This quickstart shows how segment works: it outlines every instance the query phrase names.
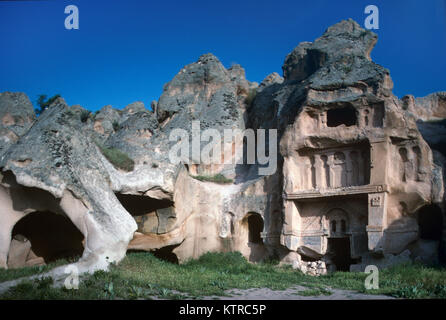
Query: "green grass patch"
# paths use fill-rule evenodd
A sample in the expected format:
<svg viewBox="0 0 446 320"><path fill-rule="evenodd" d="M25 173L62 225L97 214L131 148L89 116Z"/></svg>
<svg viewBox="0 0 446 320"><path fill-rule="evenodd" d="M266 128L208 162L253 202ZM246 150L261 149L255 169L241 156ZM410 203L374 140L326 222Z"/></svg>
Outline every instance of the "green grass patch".
<svg viewBox="0 0 446 320"><path fill-rule="evenodd" d="M346 289L370 294L386 294L401 298L446 298L446 269L428 268L418 265L404 265L380 271L380 290L365 290L364 281L367 275L363 273L337 272L329 275L317 277L308 276L287 266L281 266L271 263L250 264L240 253L208 253L198 258L179 265L160 260L149 253L135 252L129 254L120 264L111 266L109 272L97 272L92 275L84 275L78 290L67 290L63 288L54 288L50 285L50 280L26 281L22 283L0 296L1 299L149 299L155 296L170 299L198 299L204 296L221 296L226 294L226 290L233 289L268 288L275 290L283 290L299 284L308 289L295 293L307 296L324 295L331 295L330 288Z"/></svg>
<svg viewBox="0 0 446 320"><path fill-rule="evenodd" d="M99 143L96 143L100 150L102 154L106 157L109 162L113 164L115 167L123 170L128 172L133 171L134 167L134 161L127 154L116 148L110 148L103 145Z"/></svg>
<svg viewBox="0 0 446 320"><path fill-rule="evenodd" d="M225 177L225 176L221 174L217 174L212 176L200 175L196 176L192 176L193 178L199 180L199 181L210 182L221 184L228 184L233 183L233 180Z"/></svg>
<svg viewBox="0 0 446 320"><path fill-rule="evenodd" d="M47 272L54 268L68 263L68 260L59 260L43 266L37 266L18 268L10 269L6 269L0 268L0 282L6 282L4 281L14 280L22 277L26 277L41 274Z"/></svg>

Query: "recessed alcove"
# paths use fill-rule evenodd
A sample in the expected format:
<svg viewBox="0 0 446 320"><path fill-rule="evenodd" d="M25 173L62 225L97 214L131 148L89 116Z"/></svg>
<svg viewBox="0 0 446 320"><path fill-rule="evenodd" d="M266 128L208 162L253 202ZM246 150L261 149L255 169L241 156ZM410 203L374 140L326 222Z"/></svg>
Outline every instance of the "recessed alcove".
<svg viewBox="0 0 446 320"><path fill-rule="evenodd" d="M12 238L22 236L29 240L31 244L31 249L35 255L44 259L46 264L60 259L78 259L82 254L84 249L83 242L84 237L68 217L48 211L41 212L37 211L29 214L18 221L14 227L12 233Z"/></svg>
<svg viewBox="0 0 446 320"><path fill-rule="evenodd" d="M345 107L332 109L327 110L327 126L330 127L337 127L341 125L344 125L348 127L357 125L357 114L356 109L350 106Z"/></svg>

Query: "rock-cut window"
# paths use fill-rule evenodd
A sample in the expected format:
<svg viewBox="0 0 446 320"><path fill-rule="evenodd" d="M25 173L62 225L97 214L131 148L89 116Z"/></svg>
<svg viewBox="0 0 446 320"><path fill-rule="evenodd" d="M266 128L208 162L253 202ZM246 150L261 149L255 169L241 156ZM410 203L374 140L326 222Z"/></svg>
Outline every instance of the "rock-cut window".
<svg viewBox="0 0 446 320"><path fill-rule="evenodd" d="M355 126L357 123L357 117L356 110L352 107L342 107L344 108L339 108L331 109L327 111L327 126L330 127L336 127L342 125L344 125L348 127L351 126Z"/></svg>

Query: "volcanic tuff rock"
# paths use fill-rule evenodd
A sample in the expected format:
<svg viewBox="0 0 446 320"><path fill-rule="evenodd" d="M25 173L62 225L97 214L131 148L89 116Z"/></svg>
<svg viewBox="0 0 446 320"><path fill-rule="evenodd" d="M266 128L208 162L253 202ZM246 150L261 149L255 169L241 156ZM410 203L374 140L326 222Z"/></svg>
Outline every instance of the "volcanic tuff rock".
<svg viewBox="0 0 446 320"><path fill-rule="evenodd" d="M0 153L1 155L9 146L17 141L30 127L36 118L32 104L26 95L23 93L4 92L0 94Z"/></svg>
<svg viewBox="0 0 446 320"><path fill-rule="evenodd" d="M444 93L436 93L424 98L405 97L400 100L392 94L393 84L388 70L371 61L370 53L377 40L376 34L363 29L354 20L345 20L331 27L317 40L299 44L285 59L282 77L276 73L270 74L258 85L245 79L244 69L236 64L227 70L213 54L206 54L184 68L165 86L159 101L151 102L151 111L138 101L120 110L107 106L93 114L79 106L68 107L60 98L36 120L30 103L24 94L2 93L0 97L2 143L0 152L2 212L0 216L0 263L2 267L34 263L40 254L47 262L56 257L72 256L80 247L84 252L78 264L84 270L106 269L108 262L121 260L127 248L154 252L158 256L178 263L209 251L241 251L251 262L273 257L315 275L329 270L362 270L366 261L386 266L394 262L411 259L432 263L444 238L444 180L445 156L441 149L443 141L435 136L444 129L445 108ZM258 176L258 164L236 164L239 144L223 140L224 129L277 129L279 150L276 173L268 176ZM175 143L168 138L175 129L184 129L191 143L193 121L199 121L201 130L212 128L220 135L215 142L230 153L232 164L201 164L189 154L187 163L170 163L168 154ZM40 227L39 221L73 235L64 245L46 236L51 232L31 232ZM134 161L134 168L129 173L120 169L116 162L126 155ZM218 184L214 175L222 173L234 183ZM238 132L234 140L243 139L243 132Z"/></svg>
<svg viewBox="0 0 446 320"><path fill-rule="evenodd" d="M136 223L116 198L111 188L113 170L90 137L82 133L81 122L70 121L70 109L60 97L52 105L50 109L42 114L29 131L20 138L19 142L11 146L3 155L0 160L2 171L1 191L2 203L2 237L0 253L0 263L6 267L6 259L9 249L9 243L15 224L27 214L33 212L50 212L66 215L85 237L83 255L78 264L81 270L92 270L105 267L111 262L121 260L125 254L127 245L136 229Z"/></svg>

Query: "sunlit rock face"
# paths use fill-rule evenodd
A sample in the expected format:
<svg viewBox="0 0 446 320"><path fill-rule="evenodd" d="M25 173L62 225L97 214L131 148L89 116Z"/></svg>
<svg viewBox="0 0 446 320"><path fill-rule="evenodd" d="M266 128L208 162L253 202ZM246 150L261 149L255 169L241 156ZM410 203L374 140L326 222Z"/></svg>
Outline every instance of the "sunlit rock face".
<svg viewBox="0 0 446 320"><path fill-rule="evenodd" d="M405 261L418 260L428 264L439 263L440 244L444 239L444 167L446 162L441 139L446 115L444 93L436 93L424 98L405 97L400 100L392 94L393 84L388 70L371 61L370 54L378 38L350 19L330 27L318 40L299 44L285 59L282 76L272 72L260 85L246 80L244 69L237 64L228 69L212 54L202 55L197 61L186 66L165 86L159 101L152 102L150 110L140 101L119 110L107 105L94 114L79 106L68 106L60 97L36 119L27 95L7 92L0 94L0 207L0 266L6 268L47 263L60 258L74 259L83 272L106 268L110 262L119 262L128 250L145 250L171 262L180 263L210 251L239 251L250 261L277 259L309 274L318 275L337 270L363 270L367 264L386 266ZM259 174L260 163L236 163L243 155L243 131L238 132L232 142L224 139L225 129L277 130L277 141L268 142L269 151L275 142L278 148L277 171L265 176ZM194 121L199 121L199 130L214 129L216 143L221 146L222 163L207 164L198 161L191 152L182 163L172 163L168 153L179 140L170 138L177 128L183 130L191 147ZM202 152L208 143L202 143L198 150Z"/></svg>
<svg viewBox="0 0 446 320"><path fill-rule="evenodd" d="M23 93L4 92L0 94L0 155L4 153L9 146L17 142L20 137L28 130L36 118L33 107L28 97Z"/></svg>
<svg viewBox="0 0 446 320"><path fill-rule="evenodd" d="M71 111L62 98L58 98L48 110L43 112L35 123L18 141L4 152L0 160L0 165L2 169L0 193L2 198L0 263L3 267L7 267L11 237L18 236L13 227L28 215L38 213L42 219L48 215L59 215L66 220L48 218L49 223L55 224L55 230L67 227L69 231L60 234L61 239L53 237L42 229L40 237L34 236L35 230L30 230L30 225L25 224L22 235L31 241L32 250L35 255L40 243L46 242L48 246L58 246L65 241L67 245L59 249L63 252L43 256L47 259L54 257L82 254L77 264L80 271L91 271L106 268L110 262L118 262L124 257L128 243L136 230L136 223L116 198L111 186L113 172L108 169L109 164L90 137L82 132L82 123ZM78 245L74 244L75 239L78 239ZM40 224L34 223L35 229ZM48 248L42 251L52 251ZM66 240L65 237L75 238Z"/></svg>
<svg viewBox="0 0 446 320"><path fill-rule="evenodd" d="M252 112L252 122L259 127L274 127L280 131L280 152L283 159L282 176L284 219L280 240L281 245L299 254L295 264L302 270L307 270L307 262L322 261L327 270L361 270L366 264L388 265L389 261L402 261L394 256L407 255L406 249L413 248L408 257L429 260L417 248L420 241L427 242L438 251L441 232L429 236L420 231L442 221L444 204L441 161L434 162L433 153L418 129L416 120L430 116L444 117L443 94L439 93L423 99L412 99L412 103L401 101L391 93L393 85L388 70L372 62L369 55L377 39L376 35L363 29L351 19L328 28L324 35L311 43L302 43L287 56L283 67L284 83L271 85L257 95Z"/></svg>

